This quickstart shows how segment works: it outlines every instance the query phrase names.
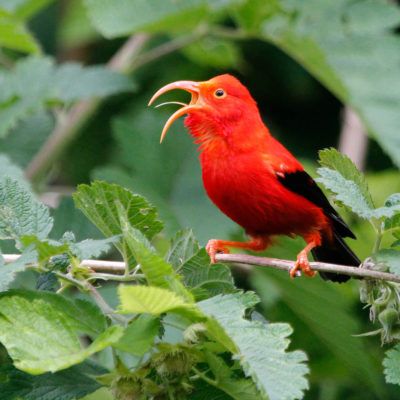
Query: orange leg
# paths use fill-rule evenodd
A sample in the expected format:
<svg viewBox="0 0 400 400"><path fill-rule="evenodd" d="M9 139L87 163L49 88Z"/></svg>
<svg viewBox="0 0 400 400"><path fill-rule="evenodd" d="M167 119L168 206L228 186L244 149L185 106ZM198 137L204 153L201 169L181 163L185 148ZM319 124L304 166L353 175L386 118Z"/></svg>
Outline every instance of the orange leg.
<svg viewBox="0 0 400 400"><path fill-rule="evenodd" d="M297 259L295 265L289 272L291 278L295 278L298 274L299 270L303 271L306 276L313 277L316 273L311 268L308 259L308 253L315 247L321 245L321 238L319 233L318 233L303 237L307 243L306 247L297 255Z"/></svg>
<svg viewBox="0 0 400 400"><path fill-rule="evenodd" d="M214 239L209 240L206 246L206 250L210 257L212 263L216 263L215 257L217 253L230 253L228 247L240 248L243 249L257 251L261 251L266 249L270 243L269 238L265 237L251 237L251 239L246 242L230 241Z"/></svg>

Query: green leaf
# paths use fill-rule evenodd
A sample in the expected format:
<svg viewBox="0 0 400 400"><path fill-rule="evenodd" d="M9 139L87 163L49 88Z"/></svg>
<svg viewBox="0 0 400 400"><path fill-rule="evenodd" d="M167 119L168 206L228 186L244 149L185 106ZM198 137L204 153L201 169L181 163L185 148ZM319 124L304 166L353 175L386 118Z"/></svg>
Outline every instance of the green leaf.
<svg viewBox="0 0 400 400"><path fill-rule="evenodd" d="M25 19L29 18L55 0L0 0L0 7L15 15L21 19Z"/></svg>
<svg viewBox="0 0 400 400"><path fill-rule="evenodd" d="M260 27L259 34L290 55L320 81L342 101L358 112L369 132L380 144L396 164L400 167L400 137L397 130L400 125L400 85L397 77L400 72L400 39L395 32L400 16L400 11L398 6L389 2L369 0L358 2L349 0L305 1L281 0L276 13L267 17Z"/></svg>
<svg viewBox="0 0 400 400"><path fill-rule="evenodd" d="M397 344L395 347L387 351L385 357L383 361L384 373L386 382L394 384L400 385L400 344Z"/></svg>
<svg viewBox="0 0 400 400"><path fill-rule="evenodd" d="M160 330L161 325L159 319L149 315L143 314L138 316L138 318L131 322L125 330L123 335L118 342L113 345L117 349L140 357L150 350Z"/></svg>
<svg viewBox="0 0 400 400"><path fill-rule="evenodd" d="M60 243L55 241L49 240L40 240L36 235L31 235L21 236L20 240L24 247L29 248L33 248L37 254L37 262L42 263L49 261L51 257L61 254L66 253L69 249L68 244L64 243Z"/></svg>
<svg viewBox="0 0 400 400"><path fill-rule="evenodd" d="M33 53L37 54L40 53L40 47L38 43L34 37L29 32L25 25L18 18L2 9L0 9L0 46L2 47L27 53Z"/></svg>
<svg viewBox="0 0 400 400"><path fill-rule="evenodd" d="M260 294L263 304L268 305L270 300L269 289L272 283L278 287L280 298L299 320L294 319L293 323L295 330L305 329L309 334L309 339L304 339L302 346L312 347L314 343L326 356L328 366L336 359L342 367L338 373L340 377L345 373L353 380L358 380L363 387L367 386L379 394L381 389L377 378L376 360L370 354L364 342L353 336L362 329L356 317L350 312L353 303L347 299L345 288L337 285L323 285L319 279L302 279L294 282L279 271L270 271L266 272L256 271L251 279L253 286ZM321 360L310 357L311 369L317 373ZM332 376L321 371L317 379L322 380ZM281 308L276 304L266 308L270 311ZM271 256L281 255L284 250L278 248L276 253ZM290 246L289 240L285 242L285 247Z"/></svg>
<svg viewBox="0 0 400 400"><path fill-rule="evenodd" d="M112 244L116 244L120 238L119 236L113 236L108 238L95 240L96 239L87 239L77 243L71 243L70 247L73 254L77 256L80 260L84 259L95 258L99 257L103 254L109 252Z"/></svg>
<svg viewBox="0 0 400 400"><path fill-rule="evenodd" d="M377 263L381 263L388 267L389 271L394 274L399 275L400 275L400 251L392 249L383 249L374 255L374 258Z"/></svg>
<svg viewBox="0 0 400 400"><path fill-rule="evenodd" d="M0 371L2 395L2 400L17 400L21 399L28 400L73 400L78 399L99 389L101 385L91 376L97 374L104 373L104 370L100 368L93 368L89 363L84 363L56 373L48 373L38 376L33 376L18 370L9 365L4 365L0 366Z"/></svg>
<svg viewBox="0 0 400 400"><path fill-rule="evenodd" d="M46 106L54 105L55 102L69 102L80 99L87 99L93 97L102 97L123 91L132 90L133 86L129 78L106 68L98 66L82 67L75 63L65 63L57 68L51 58L27 57L17 62L13 71L3 71L0 75L0 81L2 88L0 95L0 136L3 136L16 126L17 122L44 110Z"/></svg>
<svg viewBox="0 0 400 400"><path fill-rule="evenodd" d="M17 273L25 270L27 265L32 263L36 261L36 255L32 252L26 252L21 255L17 260L5 265L3 257L0 258L0 293L8 289L10 284L14 281Z"/></svg>
<svg viewBox="0 0 400 400"><path fill-rule="evenodd" d="M213 37L206 37L184 48L183 53L193 62L206 67L213 67L221 69L235 68L241 64L241 56L238 47L230 41Z"/></svg>
<svg viewBox="0 0 400 400"><path fill-rule="evenodd" d="M158 316L159 315L168 312L175 312L187 316L192 316L202 318L202 314L197 309L194 304L187 301L173 292L163 288L147 286L120 286L118 291L121 305L120 308L121 312L126 313L145 313Z"/></svg>
<svg viewBox="0 0 400 400"><path fill-rule="evenodd" d="M73 302L55 294L47 292L10 291L0 295L0 341L6 348L16 367L31 374L40 374L46 372L54 372L82 362L93 354L118 341L123 332L122 327L114 326L102 331L88 347L84 348L79 339L79 334L87 334L94 335L98 333L100 327L104 328L104 317L97 308L89 303L80 301Z"/></svg>
<svg viewBox="0 0 400 400"><path fill-rule="evenodd" d="M23 235L35 235L40 239L45 238L49 233L53 224L52 218L50 217L48 208L44 205L36 200L31 193L26 190L18 181L8 178L0 181L0 239L12 239L16 240Z"/></svg>
<svg viewBox="0 0 400 400"><path fill-rule="evenodd" d="M210 352L206 352L206 360L214 377L214 379L218 385L218 389L222 390L232 398L238 400L244 400L265 399L266 397L260 394L255 386L253 381L249 379L239 379L235 377L231 368L227 366L223 359Z"/></svg>
<svg viewBox="0 0 400 400"><path fill-rule="evenodd" d="M179 271L183 275L185 285L190 288L195 294L197 293L202 297L208 297L223 293L227 293L235 291L234 281L229 266L222 264L210 264L210 260L208 255L204 249L200 249L196 254L183 264Z"/></svg>
<svg viewBox="0 0 400 400"><path fill-rule="evenodd" d="M150 239L162 229L162 224L157 218L157 214L156 209L149 204L143 197L132 193L132 192L117 185L98 181L88 185L79 185L77 192L74 193L73 198L76 205L107 237L122 234L122 228L117 204L120 204L122 208L126 211L129 225L141 231L146 237Z"/></svg>
<svg viewBox="0 0 400 400"><path fill-rule="evenodd" d="M203 312L217 321L235 344L237 351L234 358L239 360L246 375L251 377L259 390L273 400L299 399L303 397L303 391L309 387L304 375L308 373L308 369L304 362L307 358L302 351L286 352L289 342L287 338L293 330L286 324L270 324L266 325L259 321L249 321L243 317L246 309L255 305L258 299L253 293L238 294L219 295L201 302L197 304Z"/></svg>
<svg viewBox="0 0 400 400"><path fill-rule="evenodd" d="M21 186L30 191L30 185L25 178L23 170L19 167L13 163L7 155L0 154L0 181L7 177L11 178L14 180L18 181Z"/></svg>
<svg viewBox="0 0 400 400"><path fill-rule="evenodd" d="M187 0L183 1L165 0L162 2L155 0L137 0L134 2L127 0L120 0L116 3L111 0L85 0L85 4L90 18L94 26L107 38L111 38L128 35L134 32L151 31L155 32L162 31L169 31L178 27L181 28L196 25L205 16L206 8L202 0Z"/></svg>
<svg viewBox="0 0 400 400"><path fill-rule="evenodd" d="M185 288L181 281L181 277L175 272L171 265L166 262L161 256L157 254L150 244L141 232L131 227L127 222L127 218L122 216L120 221L123 225L123 236L127 247L137 262L140 266L141 270L144 274L149 285L151 285L169 289L189 300L193 300L192 296Z"/></svg>
<svg viewBox="0 0 400 400"><path fill-rule="evenodd" d="M174 268L178 270L191 258L201 249L198 242L194 236L192 230L188 229L187 230L179 231L172 240L168 251L166 257L166 261L171 264L172 264Z"/></svg>

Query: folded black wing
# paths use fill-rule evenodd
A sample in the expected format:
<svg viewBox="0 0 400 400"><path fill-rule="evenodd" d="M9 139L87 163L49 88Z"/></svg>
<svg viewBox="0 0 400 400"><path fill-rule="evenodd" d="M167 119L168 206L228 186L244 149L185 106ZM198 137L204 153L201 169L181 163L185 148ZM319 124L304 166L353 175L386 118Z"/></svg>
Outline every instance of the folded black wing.
<svg viewBox="0 0 400 400"><path fill-rule="evenodd" d="M348 226L332 206L320 188L308 173L304 171L297 171L283 174L277 174L278 181L289 190L297 194L302 196L323 210L325 214L331 221L335 232L341 237L346 237L355 238L355 236Z"/></svg>

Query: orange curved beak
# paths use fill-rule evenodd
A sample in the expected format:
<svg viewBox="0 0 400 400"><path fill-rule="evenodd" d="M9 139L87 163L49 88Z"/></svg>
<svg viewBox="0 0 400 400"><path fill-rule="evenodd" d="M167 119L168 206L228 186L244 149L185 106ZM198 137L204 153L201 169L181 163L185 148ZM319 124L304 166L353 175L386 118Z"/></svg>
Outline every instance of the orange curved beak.
<svg viewBox="0 0 400 400"><path fill-rule="evenodd" d="M163 94L167 92L172 90L179 89L184 90L192 94L191 100L189 104L173 102L170 103L175 104L180 104L184 106L179 109L173 114L169 118L165 124L162 131L160 139L160 143L162 142L166 135L173 122L182 116L196 109L200 109L200 106L196 104L199 97L200 92L199 87L199 82L191 81L178 81L168 84L160 89L153 95L148 104L149 106L153 104L156 99ZM166 104L170 104L169 102L160 104L160 106Z"/></svg>

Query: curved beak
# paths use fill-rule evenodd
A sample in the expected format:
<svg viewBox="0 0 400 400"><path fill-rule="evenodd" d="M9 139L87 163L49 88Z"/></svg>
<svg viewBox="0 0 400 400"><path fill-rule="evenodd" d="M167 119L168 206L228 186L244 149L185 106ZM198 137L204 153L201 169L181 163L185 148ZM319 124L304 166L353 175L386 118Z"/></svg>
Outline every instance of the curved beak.
<svg viewBox="0 0 400 400"><path fill-rule="evenodd" d="M160 139L160 143L162 142L166 135L169 129L175 120L184 115L196 109L200 109L200 105L196 105L200 93L199 86L199 82L189 81L178 81L168 84L160 89L153 95L148 104L150 107L158 97L167 92L172 90L179 89L184 90L192 94L191 100L189 104L172 102L166 102L159 105L172 104L180 104L184 106L179 109L173 114L172 114L164 125Z"/></svg>

